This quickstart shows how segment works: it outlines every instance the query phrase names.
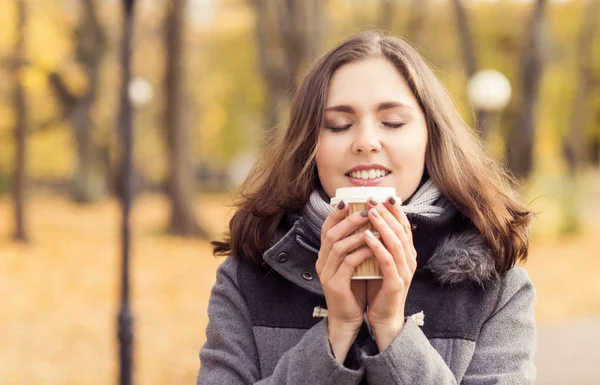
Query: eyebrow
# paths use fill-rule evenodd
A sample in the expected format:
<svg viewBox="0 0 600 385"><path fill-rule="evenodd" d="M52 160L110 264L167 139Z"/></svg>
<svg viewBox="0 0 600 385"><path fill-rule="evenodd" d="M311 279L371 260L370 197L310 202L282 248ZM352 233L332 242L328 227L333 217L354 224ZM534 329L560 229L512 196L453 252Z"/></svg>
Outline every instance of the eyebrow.
<svg viewBox="0 0 600 385"><path fill-rule="evenodd" d="M388 109L400 107L405 107L411 109L411 107L399 102L383 102L378 104L376 110L380 112ZM338 105L336 106L327 107L324 111L334 111L348 113L356 113L353 107L349 105Z"/></svg>

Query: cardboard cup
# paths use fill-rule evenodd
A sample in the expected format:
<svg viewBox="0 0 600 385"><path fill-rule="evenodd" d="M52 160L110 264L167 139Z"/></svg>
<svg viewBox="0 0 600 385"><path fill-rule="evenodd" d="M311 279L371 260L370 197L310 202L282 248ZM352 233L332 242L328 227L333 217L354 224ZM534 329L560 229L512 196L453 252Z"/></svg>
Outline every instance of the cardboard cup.
<svg viewBox="0 0 600 385"><path fill-rule="evenodd" d="M377 202L384 202L390 196L396 197L396 193L395 188L389 187L346 187L337 189L335 197L331 199L330 203L334 208L342 199L349 207L347 214L348 215L368 209L367 200L371 198ZM382 279L382 275L376 257L371 257L358 266L351 279L361 280L370 279ZM362 232L368 229L374 231L373 224L369 221L351 234Z"/></svg>

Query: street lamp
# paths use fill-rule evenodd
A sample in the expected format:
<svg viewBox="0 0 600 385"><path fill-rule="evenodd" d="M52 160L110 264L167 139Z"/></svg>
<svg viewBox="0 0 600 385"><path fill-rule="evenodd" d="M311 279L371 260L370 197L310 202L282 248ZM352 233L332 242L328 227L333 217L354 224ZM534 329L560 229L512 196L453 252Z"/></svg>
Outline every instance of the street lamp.
<svg viewBox="0 0 600 385"><path fill-rule="evenodd" d="M484 112L489 118L493 118L499 124L498 120L501 112L509 103L511 95L511 86L509 81L503 74L496 70L490 69L486 69L478 72L468 81L467 90L468 97L475 110ZM480 128L482 139L486 140L489 133L489 124L488 119L483 118L478 124Z"/></svg>
<svg viewBox="0 0 600 385"><path fill-rule="evenodd" d="M121 204L122 218L121 230L122 238L121 294L121 302L117 320L119 348L119 385L131 385L133 374L133 326L134 318L130 303L130 214L133 197L131 184L133 143L132 101L129 95L129 88L131 76L131 55L134 13L134 0L122 0L123 6L123 35L121 45L121 55L122 85L120 95L119 129L123 145L122 152L121 172L122 178Z"/></svg>
<svg viewBox="0 0 600 385"><path fill-rule="evenodd" d="M149 103L153 97L154 93L153 88L150 82L146 79L140 76L136 76L129 81L128 90L128 95L130 99L134 106L138 107L142 107Z"/></svg>

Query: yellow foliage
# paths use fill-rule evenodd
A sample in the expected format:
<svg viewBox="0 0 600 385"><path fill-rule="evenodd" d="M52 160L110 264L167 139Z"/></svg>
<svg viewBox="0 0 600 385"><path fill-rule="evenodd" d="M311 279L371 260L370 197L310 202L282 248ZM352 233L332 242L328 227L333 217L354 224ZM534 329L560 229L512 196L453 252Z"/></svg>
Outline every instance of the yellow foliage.
<svg viewBox="0 0 600 385"><path fill-rule="evenodd" d="M0 33L0 52L12 52L14 46L16 42L16 28L17 24L16 20L17 16L17 9L15 1L0 1L0 26L2 26L2 33Z"/></svg>
<svg viewBox="0 0 600 385"><path fill-rule="evenodd" d="M63 14L64 10L50 2L38 1L40 2L31 2L28 8L29 16L29 22L27 26L27 56L35 66L39 66L42 70L49 71L60 67L65 60L71 53L72 49L70 24L66 23L66 18Z"/></svg>
<svg viewBox="0 0 600 385"><path fill-rule="evenodd" d="M30 136L28 153L29 167L29 171L32 178L51 179L63 180L72 173L75 163L75 153L69 126L63 123L58 127L46 131L40 132Z"/></svg>
<svg viewBox="0 0 600 385"><path fill-rule="evenodd" d="M30 95L40 91L47 87L47 76L46 72L42 70L38 67L31 66L27 66L22 68L20 77L23 85L26 91Z"/></svg>

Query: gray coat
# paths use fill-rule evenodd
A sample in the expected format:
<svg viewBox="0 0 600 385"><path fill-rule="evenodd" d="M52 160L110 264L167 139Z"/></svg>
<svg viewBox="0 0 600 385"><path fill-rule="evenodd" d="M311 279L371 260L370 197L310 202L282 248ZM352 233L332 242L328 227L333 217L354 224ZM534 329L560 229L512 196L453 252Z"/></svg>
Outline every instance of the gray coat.
<svg viewBox="0 0 600 385"><path fill-rule="evenodd" d="M217 281L212 290L208 307L209 323L206 330L207 341L200 351L201 365L196 384L274 384L380 384L532 384L535 376L533 357L535 341L534 303L535 293L527 272L516 266L501 277L495 274L494 261L488 248L467 219L454 212L436 220L416 216L412 217L414 243L418 253L418 266L409 291L405 309L407 315L424 311L424 325L419 327L410 316L397 337L385 351L379 352L365 321L343 365L334 359L327 337L327 318L313 318L315 307L327 308L315 267L319 241L308 232L304 219L296 215L288 215L283 234L264 255L265 263L260 267L232 257L227 258L217 271Z"/></svg>

